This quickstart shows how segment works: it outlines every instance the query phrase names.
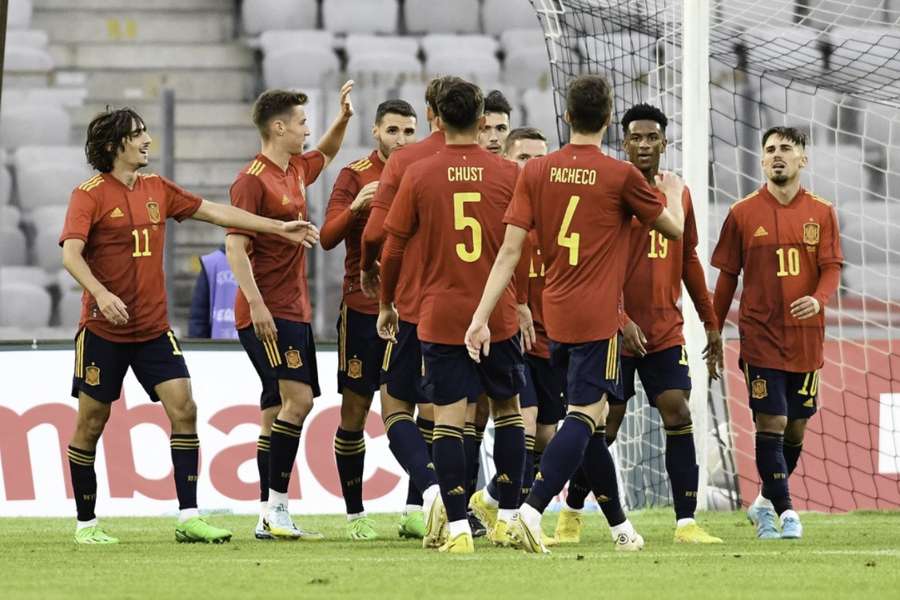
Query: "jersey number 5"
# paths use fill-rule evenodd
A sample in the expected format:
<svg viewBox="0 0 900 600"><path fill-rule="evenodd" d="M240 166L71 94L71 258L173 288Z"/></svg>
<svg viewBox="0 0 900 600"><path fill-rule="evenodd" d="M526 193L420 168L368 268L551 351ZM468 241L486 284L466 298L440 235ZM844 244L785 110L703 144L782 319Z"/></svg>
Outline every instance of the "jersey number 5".
<svg viewBox="0 0 900 600"><path fill-rule="evenodd" d="M475 262L480 258L482 251L482 230L481 225L476 218L465 215L465 203L472 202L480 202L481 198L481 194L477 192L458 192L453 194L454 208L454 228L459 231L467 229L471 229L472 237L472 245L471 250L467 249L466 244L461 242L456 244L456 250L457 254L462 261L469 263Z"/></svg>
<svg viewBox="0 0 900 600"><path fill-rule="evenodd" d="M557 238L558 246L569 248L569 256L568 261L571 266L577 266L579 258L579 253L580 233L570 233L571 223L576 209L580 200L580 196L574 195L570 197Z"/></svg>

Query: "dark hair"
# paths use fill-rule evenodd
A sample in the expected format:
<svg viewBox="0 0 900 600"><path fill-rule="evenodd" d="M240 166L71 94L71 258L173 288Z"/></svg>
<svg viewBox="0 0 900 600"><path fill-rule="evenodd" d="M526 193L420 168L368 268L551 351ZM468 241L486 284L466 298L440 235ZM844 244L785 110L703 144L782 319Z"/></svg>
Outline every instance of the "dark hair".
<svg viewBox="0 0 900 600"><path fill-rule="evenodd" d="M484 98L479 87L467 81L459 80L443 86L437 100L438 112L442 120L449 128L459 131L466 130L474 126L483 113L484 105Z"/></svg>
<svg viewBox="0 0 900 600"><path fill-rule="evenodd" d="M124 140L140 132L145 126L143 119L135 110L127 107L113 110L107 107L106 111L98 114L92 119L87 128L87 134L85 146L85 153L88 163L98 171L105 173L112 171L114 160L119 150L124 149Z"/></svg>
<svg viewBox="0 0 900 600"><path fill-rule="evenodd" d="M526 139L537 140L547 143L547 139L545 136L539 129L531 127L520 127L511 130L506 138L503 151L506 152L512 147L515 142Z"/></svg>
<svg viewBox="0 0 900 600"><path fill-rule="evenodd" d="M425 98L427 105L431 108L435 115L439 113L437 101L443 87L450 84L465 81L460 78L453 76L443 76L441 77L436 77L430 80L426 88Z"/></svg>
<svg viewBox="0 0 900 600"><path fill-rule="evenodd" d="M389 99L379 104L376 110L375 121L376 125L380 124L386 114L396 114L405 117L409 117L416 118L416 113L410 103L400 99Z"/></svg>
<svg viewBox="0 0 900 600"><path fill-rule="evenodd" d="M612 93L609 85L603 77L598 75L583 75L574 79L569 85L566 98L566 108L569 114L571 128L574 132L591 134L600 132L608 123L612 109Z"/></svg>
<svg viewBox="0 0 900 600"><path fill-rule="evenodd" d="M252 120L264 138L268 136L268 126L273 118L287 114L296 106L305 105L308 101L308 97L304 92L278 89L264 91L256 100L252 109Z"/></svg>
<svg viewBox="0 0 900 600"><path fill-rule="evenodd" d="M484 98L484 113L502 113L508 116L510 115L513 109L507 99L501 91L497 90L491 90Z"/></svg>
<svg viewBox="0 0 900 600"><path fill-rule="evenodd" d="M629 126L633 121L646 120L657 122L664 134L668 123L668 120L664 113L657 107L646 103L640 103L629 108L625 113L621 121L624 133L629 134Z"/></svg>
<svg viewBox="0 0 900 600"><path fill-rule="evenodd" d="M773 135L777 135L790 141L804 149L805 149L807 142L807 137L806 133L799 129L794 127L777 126L767 129L762 137L761 142L763 149L768 138Z"/></svg>

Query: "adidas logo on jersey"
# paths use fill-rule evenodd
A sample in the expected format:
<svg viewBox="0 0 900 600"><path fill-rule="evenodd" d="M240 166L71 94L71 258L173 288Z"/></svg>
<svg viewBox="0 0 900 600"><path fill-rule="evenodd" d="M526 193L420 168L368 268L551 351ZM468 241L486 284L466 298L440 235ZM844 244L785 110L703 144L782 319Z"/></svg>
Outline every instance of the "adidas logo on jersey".
<svg viewBox="0 0 900 600"><path fill-rule="evenodd" d="M290 201L287 195L283 195L282 199L281 201L282 205L286 205L290 203Z"/></svg>
<svg viewBox="0 0 900 600"><path fill-rule="evenodd" d="M769 235L767 231L763 226L759 226L755 232L753 237L761 237Z"/></svg>
<svg viewBox="0 0 900 600"><path fill-rule="evenodd" d="M461 486L457 486L449 491L447 495L453 496L464 495L465 493L465 489Z"/></svg>
<svg viewBox="0 0 900 600"><path fill-rule="evenodd" d="M122 210L118 207L117 207L112 211L109 213L110 218L120 218L124 217L124 214Z"/></svg>
<svg viewBox="0 0 900 600"><path fill-rule="evenodd" d="M497 476L496 482L502 484L508 484L512 483L510 479L506 473L502 473Z"/></svg>

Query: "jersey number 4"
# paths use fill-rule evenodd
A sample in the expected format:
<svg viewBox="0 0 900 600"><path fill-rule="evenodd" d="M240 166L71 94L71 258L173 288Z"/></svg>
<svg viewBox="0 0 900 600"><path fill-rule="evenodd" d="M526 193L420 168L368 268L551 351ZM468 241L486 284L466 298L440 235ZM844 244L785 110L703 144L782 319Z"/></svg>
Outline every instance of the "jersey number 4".
<svg viewBox="0 0 900 600"><path fill-rule="evenodd" d="M465 204L471 202L480 202L481 194L477 192L458 192L453 194L454 208L454 228L460 232L471 228L472 241L471 250L467 249L467 244L460 242L455 245L457 254L462 261L469 263L475 262L480 258L482 251L482 230L481 225L475 217L465 216Z"/></svg>
<svg viewBox="0 0 900 600"><path fill-rule="evenodd" d="M568 263L572 266L578 265L579 255L580 234L570 232L571 225L574 214L580 200L580 196L574 195L570 197L557 238L558 245L569 249Z"/></svg>

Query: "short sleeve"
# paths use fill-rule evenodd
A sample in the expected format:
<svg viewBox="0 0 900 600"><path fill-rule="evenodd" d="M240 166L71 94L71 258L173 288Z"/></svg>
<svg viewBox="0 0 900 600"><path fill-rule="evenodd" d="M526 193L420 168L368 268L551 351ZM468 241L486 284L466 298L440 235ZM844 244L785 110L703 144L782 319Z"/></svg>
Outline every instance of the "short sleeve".
<svg viewBox="0 0 900 600"><path fill-rule="evenodd" d="M829 219L823 224L821 237L822 241L818 253L818 265L821 266L828 264L842 264L844 260L841 247L840 232L836 211L833 207L829 207Z"/></svg>
<svg viewBox="0 0 900 600"><path fill-rule="evenodd" d="M413 174L408 173L402 180L387 215L384 225L384 229L391 234L403 239L409 239L415 232L418 224L417 213L414 191L415 183Z"/></svg>
<svg viewBox="0 0 900 600"><path fill-rule="evenodd" d="M232 185L229 192L232 205L255 215L261 215L261 210L264 198L264 189L261 182L257 176L249 175L243 172ZM227 233L236 233L253 238L257 236L256 232L233 228L229 228Z"/></svg>
<svg viewBox="0 0 900 600"><path fill-rule="evenodd" d="M526 163L525 168L519 173L514 192L503 219L504 224L512 225L530 231L534 223L534 213L531 195L531 190L530 179L533 179L534 168L529 168L531 163Z"/></svg>
<svg viewBox="0 0 900 600"><path fill-rule="evenodd" d="M315 182L325 165L325 156L317 149L298 155L292 156L290 161L296 168L301 169L304 174L304 184L307 186Z"/></svg>
<svg viewBox="0 0 900 600"><path fill-rule="evenodd" d="M94 222L97 205L95 199L86 191L76 188L72 193L66 215L62 232L59 239L59 244L61 247L66 239L78 239L87 242L90 231Z"/></svg>
<svg viewBox="0 0 900 600"><path fill-rule="evenodd" d="M711 258L711 264L723 272L736 276L740 274L743 266L743 249L741 231L733 209L731 210L724 223L718 241Z"/></svg>
<svg viewBox="0 0 900 600"><path fill-rule="evenodd" d="M637 168L629 164L628 171L621 193L622 198L628 208L628 213L636 216L643 225L652 225L665 208L652 188Z"/></svg>
<svg viewBox="0 0 900 600"><path fill-rule="evenodd" d="M180 222L187 218L191 217L199 208L202 202L202 198L185 190L173 182L161 177L160 179L165 187L166 193L166 214L167 218L173 218Z"/></svg>

